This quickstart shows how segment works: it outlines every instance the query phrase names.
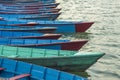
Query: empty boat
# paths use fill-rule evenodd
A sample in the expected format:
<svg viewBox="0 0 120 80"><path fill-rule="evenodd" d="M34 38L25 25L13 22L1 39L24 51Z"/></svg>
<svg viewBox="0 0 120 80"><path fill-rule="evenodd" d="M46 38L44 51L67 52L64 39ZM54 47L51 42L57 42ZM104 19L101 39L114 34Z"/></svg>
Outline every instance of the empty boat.
<svg viewBox="0 0 120 80"><path fill-rule="evenodd" d="M95 63L96 63L98 59L102 57L104 54L105 53L97 52L81 52L75 51L59 50L43 49L26 48L18 47L2 46L0 46L0 56L3 57L14 59L27 62L39 65L41 65L57 69L65 71L69 71L70 73L70 71L75 72L73 71L77 72L84 71L86 70Z"/></svg>
<svg viewBox="0 0 120 80"><path fill-rule="evenodd" d="M54 69L41 66L36 65L23 62L14 60L12 60L5 58L0 58L0 64L1 62L0 67L1 74L0 72L0 77L3 78L11 80L87 80L86 78L80 77L73 74L68 73L60 71Z"/></svg>
<svg viewBox="0 0 120 80"><path fill-rule="evenodd" d="M82 48L82 46L86 44L88 41L89 40L79 40L75 41L65 40L47 40L41 39L43 40L33 39L12 39L0 38L0 45L8 45L13 46L26 47L41 48L50 49L65 50L80 50L78 49Z"/></svg>
<svg viewBox="0 0 120 80"><path fill-rule="evenodd" d="M25 32L16 32L4 31L0 31L0 38L11 38L24 39L57 39L61 37L63 35L59 34L47 34L39 33Z"/></svg>

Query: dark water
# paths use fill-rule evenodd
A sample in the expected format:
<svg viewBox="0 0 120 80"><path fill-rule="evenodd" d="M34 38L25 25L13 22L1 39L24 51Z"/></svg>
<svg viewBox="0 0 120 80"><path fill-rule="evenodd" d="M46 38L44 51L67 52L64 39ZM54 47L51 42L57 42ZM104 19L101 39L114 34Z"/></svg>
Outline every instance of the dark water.
<svg viewBox="0 0 120 80"><path fill-rule="evenodd" d="M74 40L78 40L82 38L89 39L89 41L82 49L82 51L97 51L104 52L107 54L99 60L99 61L86 71L90 77L91 80L120 80L120 0L58 0L56 1L61 3L59 7L63 8L62 9L62 14L59 18L59 20L75 20L80 21L78 20L89 21L94 21L95 23L90 29L85 32L87 33L79 33L73 34L69 33L69 35L67 34L65 34L63 38L68 39Z"/></svg>

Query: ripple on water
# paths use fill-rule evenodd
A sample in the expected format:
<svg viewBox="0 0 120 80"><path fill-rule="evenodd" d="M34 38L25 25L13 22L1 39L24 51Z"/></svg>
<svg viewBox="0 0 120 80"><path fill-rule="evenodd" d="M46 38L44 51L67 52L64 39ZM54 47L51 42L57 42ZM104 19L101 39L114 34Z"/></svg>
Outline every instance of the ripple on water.
<svg viewBox="0 0 120 80"><path fill-rule="evenodd" d="M107 54L103 57L95 64L87 70L88 74L91 75L91 80L120 80L120 8L120 1L118 0L58 0L56 1L61 3L59 7L60 7L64 8L62 10L63 14L57 19L68 20L75 20L80 21L78 20L89 21L95 21L95 23L87 32L90 34L75 34L65 35L64 38L67 39L67 38L73 40L80 39L82 38L89 39L89 42L81 49L84 51L97 51L104 52Z"/></svg>

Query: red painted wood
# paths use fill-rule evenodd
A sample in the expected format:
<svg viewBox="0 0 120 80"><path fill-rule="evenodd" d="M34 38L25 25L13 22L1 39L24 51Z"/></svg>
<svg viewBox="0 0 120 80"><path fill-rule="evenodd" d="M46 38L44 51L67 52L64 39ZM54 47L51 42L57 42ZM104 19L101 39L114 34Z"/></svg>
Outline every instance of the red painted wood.
<svg viewBox="0 0 120 80"><path fill-rule="evenodd" d="M5 70L5 68L0 68L0 71Z"/></svg>
<svg viewBox="0 0 120 80"><path fill-rule="evenodd" d="M61 47L62 47L62 50L80 50L78 49L82 48L82 46L86 44L88 41L86 40L82 40L84 41L79 41L69 42L68 44L64 44L64 42Z"/></svg>
<svg viewBox="0 0 120 80"><path fill-rule="evenodd" d="M85 22L81 23L77 23L75 24L76 28L76 32L85 32L89 27L90 29L91 25L95 22Z"/></svg>
<svg viewBox="0 0 120 80"><path fill-rule="evenodd" d="M22 74L17 76L16 76L9 79L10 80L17 80L21 78L28 77L31 75L29 74Z"/></svg>
<svg viewBox="0 0 120 80"><path fill-rule="evenodd" d="M20 37L18 38L25 39L32 39L30 38L35 39L57 39L61 37L63 35L59 34L53 35L49 34L49 35L37 36L28 36Z"/></svg>

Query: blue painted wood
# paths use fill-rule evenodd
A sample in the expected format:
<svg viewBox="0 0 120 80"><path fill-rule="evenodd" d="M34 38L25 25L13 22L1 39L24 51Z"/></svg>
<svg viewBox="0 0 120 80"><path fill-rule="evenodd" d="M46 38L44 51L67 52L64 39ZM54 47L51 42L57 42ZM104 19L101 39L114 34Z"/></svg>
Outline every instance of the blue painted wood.
<svg viewBox="0 0 120 80"><path fill-rule="evenodd" d="M0 37L5 37L6 38L13 37L14 38L15 37L16 38L28 36L41 36L45 34L41 33L37 33L27 32L16 32L4 31L0 31Z"/></svg>
<svg viewBox="0 0 120 80"><path fill-rule="evenodd" d="M49 21L39 20L21 20L23 21L19 20L16 21L12 20L14 21L10 20L11 21L7 20L9 21L0 21L0 24L8 24L6 25L11 24L28 24L30 22L35 22L41 25L43 24L47 25L49 24L53 25L51 24L56 25L61 25L70 24L68 25L72 24L81 23L84 21L51 21L47 20Z"/></svg>
<svg viewBox="0 0 120 80"><path fill-rule="evenodd" d="M42 29L43 28L46 28L42 26L39 26L39 27L18 27L18 26L5 26L5 25L0 26L0 29L21 29L22 30L22 29L24 30L27 29L27 30L31 30L31 29ZM53 28L53 27L49 27L49 28ZM48 28L48 27L47 27ZM55 27L54 27L55 28Z"/></svg>
<svg viewBox="0 0 120 80"><path fill-rule="evenodd" d="M44 40L32 39L13 39L1 38L0 41L0 45L8 45L21 46L25 46L26 44L27 47L38 48L52 49L61 50L62 48L61 44L58 43L63 43L70 42L70 40L46 40L42 39ZM55 44L53 45L53 43L57 43ZM39 45L43 45L41 46L37 46ZM42 44L47 44L45 45ZM51 44L52 44L52 45L48 45ZM31 46L28 46L29 45ZM32 47L32 45L33 45L33 46Z"/></svg>
<svg viewBox="0 0 120 80"><path fill-rule="evenodd" d="M36 0L32 1L24 1L20 3L29 2L39 2L37 1L44 3L52 3L56 1L54 0ZM12 3L16 2L13 0L1 0L0 2L8 2L6 3L10 2L14 2ZM21 1L17 1L19 3Z"/></svg>
<svg viewBox="0 0 120 80"><path fill-rule="evenodd" d="M70 42L70 40L49 40L41 39L43 40L33 39L10 39L4 38L0 38L0 43L1 45L4 44L2 45L7 44L12 44L10 45L18 44L22 44L27 45L32 44L36 45L34 44L48 44L57 43L66 42Z"/></svg>
<svg viewBox="0 0 120 80"><path fill-rule="evenodd" d="M28 19L33 20L54 20L62 13L48 13L34 14L22 14L16 13L18 14L14 13L16 14L3 14L5 15L1 14L0 15L0 16L6 20L14 21L21 20L21 21L24 20Z"/></svg>
<svg viewBox="0 0 120 80"><path fill-rule="evenodd" d="M48 45L46 46L42 46L30 47L33 48L37 48L46 49L50 49L61 50L62 48L62 46L60 45Z"/></svg>
<svg viewBox="0 0 120 80"><path fill-rule="evenodd" d="M14 76L15 68L16 70L16 65L17 61L12 60L4 59L1 58L2 62L0 66L1 67L5 68L5 72L4 70L1 74L0 72L0 77L3 77L8 78Z"/></svg>
<svg viewBox="0 0 120 80"><path fill-rule="evenodd" d="M0 45L5 45L10 44L10 40L6 39L0 39Z"/></svg>
<svg viewBox="0 0 120 80"><path fill-rule="evenodd" d="M5 68L6 69L0 72L0 77L5 78L9 78L13 77L17 75L25 74L26 73L31 74L31 76L20 79L21 80L87 80L89 79L85 78L72 74L65 72L64 72L50 68L45 67L36 65L23 62L14 60L12 60L5 58L0 58L0 62L1 62L0 66L1 68Z"/></svg>
<svg viewBox="0 0 120 80"><path fill-rule="evenodd" d="M32 27L38 27L36 28L43 26L41 27L45 26L44 27L50 26L48 27L56 27L57 28L56 32L76 32L76 25L74 24L80 23L78 24L82 23L82 21L76 22L74 22L70 21L72 22L66 21L46 21L32 20L24 20L20 21L7 21L9 22L2 21L1 20L0 25L4 24L9 25L7 24L28 24L30 22L36 22L37 24L38 25ZM19 23L19 22L20 22L21 23Z"/></svg>

